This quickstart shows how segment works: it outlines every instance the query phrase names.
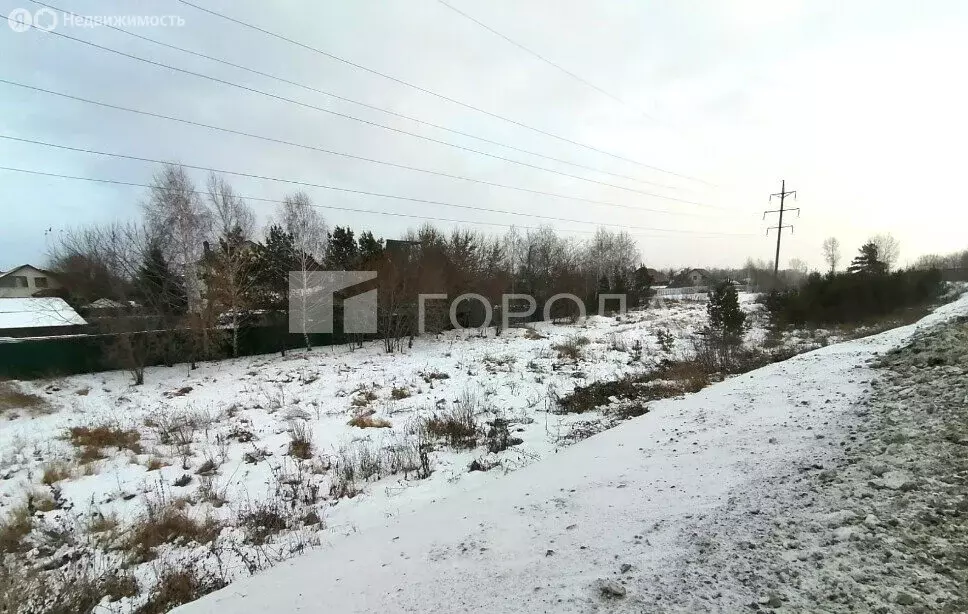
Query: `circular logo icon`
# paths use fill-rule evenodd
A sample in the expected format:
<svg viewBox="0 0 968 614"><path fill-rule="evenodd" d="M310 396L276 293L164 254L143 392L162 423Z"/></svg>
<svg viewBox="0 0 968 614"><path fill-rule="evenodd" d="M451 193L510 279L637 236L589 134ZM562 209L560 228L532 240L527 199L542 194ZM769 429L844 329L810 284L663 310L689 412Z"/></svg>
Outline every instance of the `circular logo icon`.
<svg viewBox="0 0 968 614"><path fill-rule="evenodd" d="M32 13L27 8L16 8L11 11L8 16L8 23L11 29L16 32L24 32L32 27L33 19Z"/></svg>
<svg viewBox="0 0 968 614"><path fill-rule="evenodd" d="M33 17L33 26L39 30L48 32L54 29L57 24L57 15L55 11L49 8L45 7L36 11Z"/></svg>

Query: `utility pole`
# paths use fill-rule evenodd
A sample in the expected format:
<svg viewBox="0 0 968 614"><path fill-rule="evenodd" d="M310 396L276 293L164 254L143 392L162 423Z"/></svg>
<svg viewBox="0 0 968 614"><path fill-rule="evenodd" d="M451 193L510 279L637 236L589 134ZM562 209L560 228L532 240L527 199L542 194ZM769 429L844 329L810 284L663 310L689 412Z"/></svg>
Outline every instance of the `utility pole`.
<svg viewBox="0 0 968 614"><path fill-rule="evenodd" d="M780 209L765 211L762 218L765 220L767 214L778 213L779 215L778 225L773 227L768 227L766 233L768 236L770 230L774 229L777 230L777 237L776 252L774 268L774 276L773 283L775 289L778 285L778 273L782 233L784 228L788 228L793 232L793 225L788 225L784 226L783 221L784 213L788 211L796 211L799 218L800 208L785 208L785 198L792 195L796 200L796 190L787 192L785 188L785 180L781 180L781 191L770 195L770 203L774 197L779 197L780 201Z"/></svg>

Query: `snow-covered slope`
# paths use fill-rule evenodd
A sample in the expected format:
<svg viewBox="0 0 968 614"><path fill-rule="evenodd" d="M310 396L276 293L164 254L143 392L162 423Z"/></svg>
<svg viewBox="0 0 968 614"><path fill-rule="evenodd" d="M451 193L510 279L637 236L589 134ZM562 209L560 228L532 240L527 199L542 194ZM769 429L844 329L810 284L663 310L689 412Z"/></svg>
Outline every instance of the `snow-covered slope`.
<svg viewBox="0 0 968 614"><path fill-rule="evenodd" d="M656 587L668 584L685 551L703 537L692 533L697 521L738 498L748 502L749 514L758 514L757 501L774 497L792 468L810 467L838 453L839 419L864 398L872 373L865 363L875 355L903 344L917 330L968 312L968 295L917 323L865 339L829 346L721 383L688 397L654 403L651 413L593 437L497 481L488 482L367 530L334 540L317 551L285 563L176 610L180 614L292 612L592 612L608 599L612 611L668 610L669 604L656 603ZM728 533L720 549L746 548ZM721 603L735 602L737 596L726 594Z"/></svg>

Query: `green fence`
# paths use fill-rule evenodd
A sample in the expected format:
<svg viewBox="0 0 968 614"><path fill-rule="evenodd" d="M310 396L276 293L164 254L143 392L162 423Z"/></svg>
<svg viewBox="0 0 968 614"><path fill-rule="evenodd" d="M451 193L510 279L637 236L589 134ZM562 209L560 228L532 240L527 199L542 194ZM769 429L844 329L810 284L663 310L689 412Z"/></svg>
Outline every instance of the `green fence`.
<svg viewBox="0 0 968 614"><path fill-rule="evenodd" d="M121 368L112 360L109 348L117 337L105 334L92 334L5 341L0 342L0 379L25 379L96 372ZM238 342L240 356L264 354L305 347L304 335L289 333L287 326L259 326L239 329ZM150 366L188 361L186 331L166 331L132 333L137 338L144 341L157 341L156 346L167 348L165 353L154 352L147 362ZM200 359L217 359L232 356L232 338L230 329L210 330L212 340L216 341L211 355ZM351 338L338 330L333 333L309 335L313 347L348 343ZM368 335L363 340L373 339L376 335ZM353 341L361 337L354 334Z"/></svg>

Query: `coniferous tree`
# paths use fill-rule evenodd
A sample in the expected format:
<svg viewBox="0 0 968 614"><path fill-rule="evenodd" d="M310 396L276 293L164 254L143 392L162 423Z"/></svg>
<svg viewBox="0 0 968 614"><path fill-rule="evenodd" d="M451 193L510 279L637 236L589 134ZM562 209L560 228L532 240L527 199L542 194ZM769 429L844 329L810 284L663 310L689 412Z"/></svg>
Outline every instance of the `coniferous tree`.
<svg viewBox="0 0 968 614"><path fill-rule="evenodd" d="M633 281L632 294L635 300L635 304L639 306L646 305L653 295L652 287L654 280L646 267L641 267L635 271Z"/></svg>
<svg viewBox="0 0 968 614"><path fill-rule="evenodd" d="M287 306L290 271L297 270L298 266L295 247L292 235L284 230L282 226L275 224L267 227L264 244L256 247L253 266L257 284L257 304L266 309L285 310Z"/></svg>
<svg viewBox="0 0 968 614"><path fill-rule="evenodd" d="M739 306L738 293L734 284L730 281L726 280L717 285L710 295L707 307L707 312L709 323L709 328L722 338L725 343L732 346L739 345L742 341L742 337L745 330L747 317Z"/></svg>
<svg viewBox="0 0 968 614"><path fill-rule="evenodd" d="M353 231L348 227L337 227L328 235L328 242L326 248L324 262L326 269L334 271L341 270L353 270L358 267L360 254L358 245L355 240Z"/></svg>
<svg viewBox="0 0 968 614"><path fill-rule="evenodd" d="M877 246L872 240L860 247L860 252L853 260L847 270L851 273L882 274L887 272L888 268L886 263L882 262L879 258L879 251Z"/></svg>
<svg viewBox="0 0 968 614"><path fill-rule="evenodd" d="M700 360L707 363L707 367L729 373L733 367L735 354L743 342L743 334L746 329L747 316L739 306L738 293L734 284L728 279L717 285L709 297L709 302L707 306L708 324L704 337Z"/></svg>
<svg viewBox="0 0 968 614"><path fill-rule="evenodd" d="M367 267L376 265L382 259L384 251L384 244L383 239L376 239L371 231L367 231L360 234L358 241L358 257L360 266Z"/></svg>
<svg viewBox="0 0 968 614"><path fill-rule="evenodd" d="M185 314L188 304L188 296L183 282L175 275L164 255L163 249L159 245L155 244L148 249L143 263L138 271L136 281L137 295L143 304L149 309L163 316L175 316Z"/></svg>

